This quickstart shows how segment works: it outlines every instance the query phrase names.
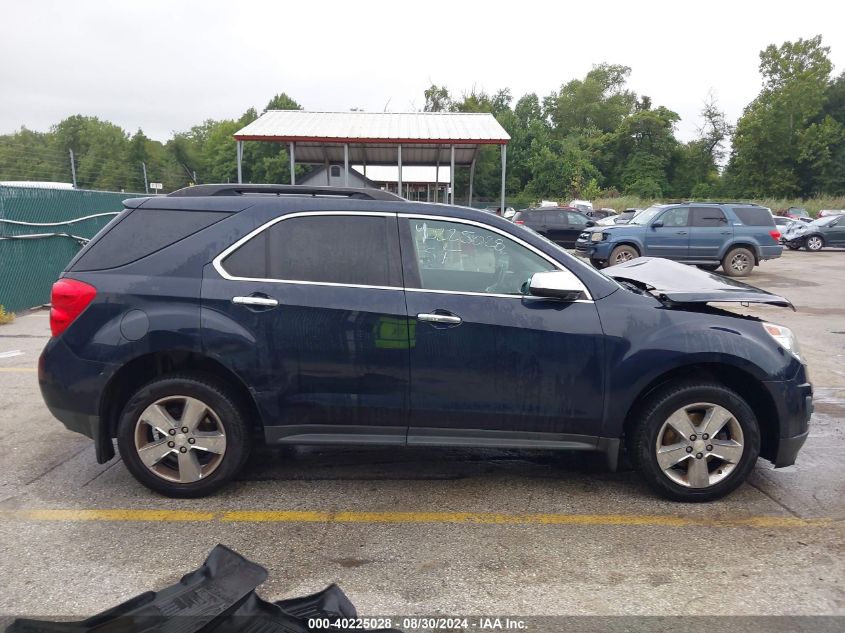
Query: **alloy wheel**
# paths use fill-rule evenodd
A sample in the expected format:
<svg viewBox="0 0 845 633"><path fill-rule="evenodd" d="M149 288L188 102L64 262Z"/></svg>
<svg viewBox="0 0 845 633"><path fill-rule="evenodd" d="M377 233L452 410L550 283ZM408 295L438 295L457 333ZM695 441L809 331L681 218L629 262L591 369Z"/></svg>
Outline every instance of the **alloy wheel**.
<svg viewBox="0 0 845 633"><path fill-rule="evenodd" d="M750 264L749 256L745 253L736 253L731 257L730 266L732 270L738 273L741 273L747 270Z"/></svg>
<svg viewBox="0 0 845 633"><path fill-rule="evenodd" d="M148 406L140 415L135 426L135 448L140 459L150 472L167 481L181 483L192 483L207 477L216 470L222 461L226 450L226 437L224 428L218 416L207 404L195 398L176 394L160 399Z"/></svg>
<svg viewBox="0 0 845 633"><path fill-rule="evenodd" d="M657 462L665 476L677 484L690 488L706 488L721 482L733 472L744 454L744 437L740 424L734 415L726 408L712 403L694 403L683 407L674 412L663 424L657 435L655 447Z"/></svg>
<svg viewBox="0 0 845 633"><path fill-rule="evenodd" d="M624 250L615 255L614 263L617 264L622 263L630 261L634 259L634 255L630 251Z"/></svg>
<svg viewBox="0 0 845 633"><path fill-rule="evenodd" d="M811 236L807 241L807 248L810 250L815 251L819 250L823 247L823 243L821 238L817 236Z"/></svg>

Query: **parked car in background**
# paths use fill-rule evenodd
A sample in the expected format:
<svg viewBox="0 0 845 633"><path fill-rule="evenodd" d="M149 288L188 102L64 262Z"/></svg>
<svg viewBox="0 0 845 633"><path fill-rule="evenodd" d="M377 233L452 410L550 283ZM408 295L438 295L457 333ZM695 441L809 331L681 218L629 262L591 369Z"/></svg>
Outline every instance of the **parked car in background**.
<svg viewBox="0 0 845 633"><path fill-rule="evenodd" d="M463 207L409 202L382 190L259 185L200 185L164 197L127 199L126 208L80 251L53 286L49 339L38 362L38 381L48 409L71 430L93 438L98 463L113 459L115 438L124 466L146 487L172 497L198 497L212 493L237 476L255 445L345 445L516 448L599 452L614 470L623 451L652 488L670 499L708 502L741 486L761 456L780 467L792 465L807 436L813 392L795 335L787 327L706 307L709 302L744 302L790 306L786 298L666 260L644 259L609 268L606 275L583 264L551 242L495 215ZM725 514L722 506L698 516Z"/></svg>
<svg viewBox="0 0 845 633"><path fill-rule="evenodd" d="M566 248L573 248L578 237L584 230L595 225L595 221L589 218L573 207L545 207L528 209L518 212L513 219L514 224L523 225L546 237L557 244Z"/></svg>
<svg viewBox="0 0 845 633"><path fill-rule="evenodd" d="M612 209L608 208L602 208L600 209L596 209L583 212L586 216L596 221L610 217L614 217L618 215L616 211Z"/></svg>
<svg viewBox="0 0 845 633"><path fill-rule="evenodd" d="M607 226L617 224L623 225L628 223L634 216L643 209L630 208L615 216L610 216L597 222L598 225Z"/></svg>
<svg viewBox="0 0 845 633"><path fill-rule="evenodd" d="M727 202L723 203L691 203L655 205L637 214L627 225L601 226L588 229L577 239L575 247L577 254L589 259L596 268L622 263L641 256L662 257L700 266L709 270L716 270L720 265L728 276L747 276L761 261L781 256L783 248L778 241L781 237L769 208L749 203Z"/></svg>
<svg viewBox="0 0 845 633"><path fill-rule="evenodd" d="M834 210L827 209L819 211L818 218L828 217L830 216L841 215L845 214L845 210Z"/></svg>
<svg viewBox="0 0 845 633"><path fill-rule="evenodd" d="M840 214L820 218L808 224L796 223L787 227L783 237L783 242L790 250L797 250L803 247L810 251L818 251L825 247L845 247L845 215Z"/></svg>
<svg viewBox="0 0 845 633"><path fill-rule="evenodd" d="M488 207L484 210L486 211L507 219L512 219L515 214L516 214L516 210L512 207L505 207L504 215L501 211L501 207L495 206L497 207Z"/></svg>
<svg viewBox="0 0 845 633"><path fill-rule="evenodd" d="M588 212L593 210L593 206L591 202L584 200L572 200L568 206L576 209L584 213Z"/></svg>
<svg viewBox="0 0 845 633"><path fill-rule="evenodd" d="M803 225L804 223L785 216L774 215L773 218L775 225L781 233L779 243L785 246L787 246L785 235L786 232L789 227L795 225Z"/></svg>
<svg viewBox="0 0 845 633"><path fill-rule="evenodd" d="M783 214L785 217L807 223L811 222L813 219L807 210L802 208L796 207L789 207Z"/></svg>

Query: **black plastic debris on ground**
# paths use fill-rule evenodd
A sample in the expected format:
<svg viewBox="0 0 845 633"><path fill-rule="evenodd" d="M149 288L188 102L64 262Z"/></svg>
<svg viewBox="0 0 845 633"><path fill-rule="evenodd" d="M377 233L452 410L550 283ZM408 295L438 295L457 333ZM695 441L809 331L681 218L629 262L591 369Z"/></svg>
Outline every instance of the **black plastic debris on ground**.
<svg viewBox="0 0 845 633"><path fill-rule="evenodd" d="M176 584L156 592L147 592L83 621L73 622L55 622L19 618L6 628L6 633L199 633L311 633L318 630L325 632L325 621L354 621L357 616L356 608L338 586L332 585L315 594L271 603L260 598L254 591L268 576L267 570L222 545L216 545L200 568L187 574ZM309 628L309 621L322 620L321 628ZM331 627L332 631L348 631L352 629ZM383 633L396 630L382 629Z"/></svg>

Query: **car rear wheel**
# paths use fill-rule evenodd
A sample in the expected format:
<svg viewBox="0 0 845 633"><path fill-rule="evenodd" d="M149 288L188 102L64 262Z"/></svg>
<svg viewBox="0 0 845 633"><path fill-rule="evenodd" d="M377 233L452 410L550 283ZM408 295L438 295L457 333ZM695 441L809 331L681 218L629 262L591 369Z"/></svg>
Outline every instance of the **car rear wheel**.
<svg viewBox="0 0 845 633"><path fill-rule="evenodd" d="M795 251L800 250L801 246L802 245L793 242L789 242L785 244L789 250L791 250Z"/></svg>
<svg viewBox="0 0 845 633"><path fill-rule="evenodd" d="M608 265L614 265L626 262L634 259L640 256L639 252L634 247L627 245L620 245L613 249L608 260Z"/></svg>
<svg viewBox="0 0 845 633"><path fill-rule="evenodd" d="M189 375L177 375L158 379L144 386L133 395L125 407L118 424L117 435L119 451L129 470L138 481L151 489L171 497L201 497L212 493L228 483L242 467L248 456L250 446L248 430L240 408L222 386L204 377Z"/></svg>
<svg viewBox="0 0 845 633"><path fill-rule="evenodd" d="M755 264L755 259L754 254L748 249L743 247L739 247L730 250L725 256L722 262L723 271L729 276L736 277L742 277L750 274Z"/></svg>
<svg viewBox="0 0 845 633"><path fill-rule="evenodd" d="M805 241L806 250L815 252L821 250L824 246L824 241L822 237L817 235L809 236Z"/></svg>
<svg viewBox="0 0 845 633"><path fill-rule="evenodd" d="M595 259L591 258L590 261L591 265L598 270L600 270L604 268L608 265L606 261L604 260Z"/></svg>
<svg viewBox="0 0 845 633"><path fill-rule="evenodd" d="M672 500L696 502L715 500L731 492L744 482L759 456L760 438L759 426L752 410L738 394L719 384L678 383L655 392L640 409L629 444L629 450L636 466L647 483L660 494Z"/></svg>

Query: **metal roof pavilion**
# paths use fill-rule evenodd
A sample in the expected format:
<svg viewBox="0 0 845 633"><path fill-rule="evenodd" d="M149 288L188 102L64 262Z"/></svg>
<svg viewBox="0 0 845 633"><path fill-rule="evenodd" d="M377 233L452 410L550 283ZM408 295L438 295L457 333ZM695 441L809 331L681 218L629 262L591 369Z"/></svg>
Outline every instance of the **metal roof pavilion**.
<svg viewBox="0 0 845 633"><path fill-rule="evenodd" d="M350 162L363 165L398 165L398 185L402 191L402 165L451 165L452 200L454 204L454 165L470 165L469 202L472 198L472 185L478 151L482 145L500 145L502 158L502 203L503 207L506 165L506 147L510 137L491 113L417 112L412 113L330 112L313 112L298 110L270 110L234 134L237 145L238 181L240 183L244 141L286 142L289 146L291 183L295 183L294 163L325 164L327 173L329 164L344 162L347 178Z"/></svg>

